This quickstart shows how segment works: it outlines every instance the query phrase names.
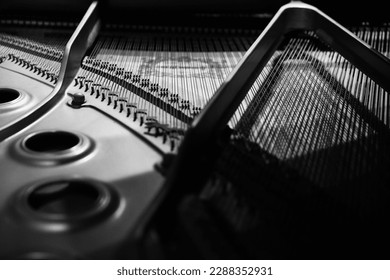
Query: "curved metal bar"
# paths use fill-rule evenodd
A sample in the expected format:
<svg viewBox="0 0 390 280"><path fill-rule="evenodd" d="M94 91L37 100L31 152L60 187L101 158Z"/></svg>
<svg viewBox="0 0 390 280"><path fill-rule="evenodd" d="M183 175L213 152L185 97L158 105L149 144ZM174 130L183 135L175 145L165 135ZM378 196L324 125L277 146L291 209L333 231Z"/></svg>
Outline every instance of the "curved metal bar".
<svg viewBox="0 0 390 280"><path fill-rule="evenodd" d="M97 35L100 25L100 20L98 12L98 2L92 2L73 34L66 45L63 59L61 65L59 79L55 87L49 96L40 102L37 108L27 113L15 121L10 123L0 131L0 142L29 125L47 112L57 104L65 95L65 90L73 80L80 66L80 63L87 49L91 46Z"/></svg>

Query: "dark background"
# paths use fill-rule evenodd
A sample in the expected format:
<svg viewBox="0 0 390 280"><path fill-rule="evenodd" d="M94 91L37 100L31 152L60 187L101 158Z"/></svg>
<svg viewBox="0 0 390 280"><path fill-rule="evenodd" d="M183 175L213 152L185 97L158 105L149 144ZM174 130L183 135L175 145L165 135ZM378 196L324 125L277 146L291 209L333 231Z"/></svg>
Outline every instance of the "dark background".
<svg viewBox="0 0 390 280"><path fill-rule="evenodd" d="M273 14L284 4L291 2L284 0L197 0L189 1L187 0L104 0L107 8L113 10L117 13L126 15L130 17L133 14L146 12L158 17L164 17L164 14L179 13L192 13L196 12L209 13L268 13ZM351 2L342 4L341 0L308 0L304 3L312 4L338 21L342 23L353 21L385 22L390 18L386 5L386 1L373 0L361 3L357 2ZM29 0L2 0L0 3L0 14L25 11L24 12L31 15L44 13L83 13L92 1L90 0L37 0L33 1Z"/></svg>

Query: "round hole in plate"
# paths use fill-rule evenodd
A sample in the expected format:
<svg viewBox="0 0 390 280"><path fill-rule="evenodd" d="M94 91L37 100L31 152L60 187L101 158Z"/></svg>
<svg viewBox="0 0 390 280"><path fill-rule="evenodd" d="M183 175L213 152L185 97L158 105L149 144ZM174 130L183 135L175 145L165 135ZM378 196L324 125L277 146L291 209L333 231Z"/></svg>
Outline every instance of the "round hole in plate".
<svg viewBox="0 0 390 280"><path fill-rule="evenodd" d="M99 189L89 182L79 181L56 181L54 182L50 182L42 185L33 190L29 195L27 199L28 205L32 210L41 214L60 215L66 218L70 218L82 215L92 211L98 207L101 196Z"/></svg>
<svg viewBox="0 0 390 280"><path fill-rule="evenodd" d="M28 138L25 142L25 147L32 151L37 152L59 152L71 149L80 143L80 138L75 134L69 132L61 131L47 131L45 132L41 132L33 135Z"/></svg>
<svg viewBox="0 0 390 280"><path fill-rule="evenodd" d="M7 103L15 100L20 96L20 92L16 90L7 88L0 88L0 104Z"/></svg>

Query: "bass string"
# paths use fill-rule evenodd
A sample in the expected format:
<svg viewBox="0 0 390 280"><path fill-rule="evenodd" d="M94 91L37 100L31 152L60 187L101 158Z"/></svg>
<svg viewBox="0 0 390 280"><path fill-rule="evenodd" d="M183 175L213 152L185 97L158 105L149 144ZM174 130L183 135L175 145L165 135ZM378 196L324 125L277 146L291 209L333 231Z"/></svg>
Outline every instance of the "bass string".
<svg viewBox="0 0 390 280"><path fill-rule="evenodd" d="M259 125L254 125L254 122L258 120L257 116L262 112L261 108L265 106L266 101L269 97L271 93L270 89L273 83L273 79L267 79L267 77L271 77L276 75L280 71L282 59L276 59L279 55L279 53L276 53L260 74L258 78L252 86L247 95L248 99L244 99L244 103L240 105L243 115L238 117L240 120L236 125L236 129L245 136L246 134L253 142L257 143L257 129L262 127ZM286 56L289 53L286 51L282 53L282 57ZM252 134L251 129L254 129ZM287 49L290 47L287 45Z"/></svg>
<svg viewBox="0 0 390 280"><path fill-rule="evenodd" d="M301 54L299 53L304 51L304 48L294 48L297 40L291 40L291 44L288 45L283 55L279 57L271 72L267 75L266 80L261 87L258 95L259 99L257 100L258 106L250 108L253 112L247 115L259 116L259 122L256 122L254 140L263 148L272 153L273 149L277 155L275 144L278 145L274 140L277 134L279 134L278 128L278 119L282 118L289 113L289 109L282 106L288 106L288 103L282 103L280 100L285 92L279 93L282 89L280 86L287 87L296 87L302 85L299 83L293 83L293 79L289 78L296 72L292 71L285 71L285 65L284 61L286 61ZM291 99L292 95L287 96L289 102L295 102ZM293 65L287 65L289 68L293 67ZM257 108L263 108L261 111Z"/></svg>

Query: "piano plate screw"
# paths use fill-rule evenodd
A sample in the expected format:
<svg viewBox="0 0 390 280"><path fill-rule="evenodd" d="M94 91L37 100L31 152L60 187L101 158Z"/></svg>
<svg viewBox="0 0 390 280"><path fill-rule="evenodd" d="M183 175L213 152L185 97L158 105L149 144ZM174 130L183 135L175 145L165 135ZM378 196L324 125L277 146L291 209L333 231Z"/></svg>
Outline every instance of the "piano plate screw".
<svg viewBox="0 0 390 280"><path fill-rule="evenodd" d="M72 100L71 105L74 107L80 107L83 103L87 102L85 100L85 95L82 93L77 92L79 93L74 93L72 96Z"/></svg>

